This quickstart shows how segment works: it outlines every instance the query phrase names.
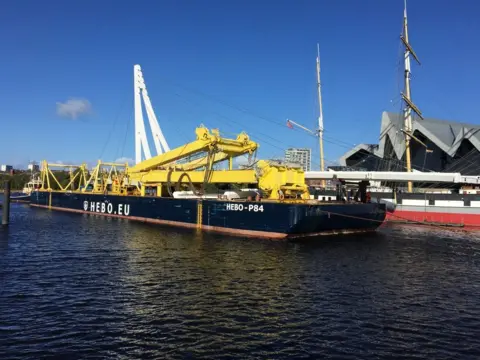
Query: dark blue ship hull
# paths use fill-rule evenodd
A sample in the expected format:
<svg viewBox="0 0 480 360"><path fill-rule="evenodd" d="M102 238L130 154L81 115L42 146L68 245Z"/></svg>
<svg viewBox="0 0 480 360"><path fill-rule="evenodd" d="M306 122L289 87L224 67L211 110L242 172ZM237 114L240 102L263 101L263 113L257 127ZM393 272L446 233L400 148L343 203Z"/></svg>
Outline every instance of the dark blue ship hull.
<svg viewBox="0 0 480 360"><path fill-rule="evenodd" d="M72 212L89 213L168 225L196 228L239 235L272 238L295 238L323 234L374 231L383 223L386 215L385 205L373 203L310 204L269 202L241 202L237 201L182 199L151 197L123 196L92 194L36 191L31 194L30 205Z"/></svg>

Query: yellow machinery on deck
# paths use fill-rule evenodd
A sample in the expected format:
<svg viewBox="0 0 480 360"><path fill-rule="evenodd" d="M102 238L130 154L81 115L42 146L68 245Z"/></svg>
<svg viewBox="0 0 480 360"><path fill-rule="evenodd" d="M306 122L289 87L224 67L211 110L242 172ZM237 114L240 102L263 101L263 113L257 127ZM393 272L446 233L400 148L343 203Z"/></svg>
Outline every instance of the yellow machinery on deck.
<svg viewBox="0 0 480 360"><path fill-rule="evenodd" d="M44 160L41 172L42 190L53 190L52 185L55 184L59 191L72 191L96 193L106 193L114 195L158 196L172 196L172 188L179 190L185 186L197 196L203 196L206 184L241 184L254 186L261 190L267 199L309 199L308 187L305 183L304 173L301 168L289 166L276 161L260 160L245 169L233 170L233 158L247 154L251 159L259 147L244 131L234 139L223 138L217 129L210 130L203 126L196 128L196 140L141 162L129 168L128 164L106 163L98 162L97 166L89 173L85 164L77 165L49 164ZM68 168L70 177L67 185L63 186L55 175L54 167ZM214 169L214 165L228 160L228 169Z"/></svg>

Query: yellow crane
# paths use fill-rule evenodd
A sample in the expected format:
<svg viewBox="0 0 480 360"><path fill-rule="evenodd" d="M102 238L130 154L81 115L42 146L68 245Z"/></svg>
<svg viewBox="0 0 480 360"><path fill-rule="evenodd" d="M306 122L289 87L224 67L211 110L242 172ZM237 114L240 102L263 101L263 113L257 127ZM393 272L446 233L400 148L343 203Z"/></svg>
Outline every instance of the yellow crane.
<svg viewBox="0 0 480 360"><path fill-rule="evenodd" d="M196 129L196 140L176 148L164 153L143 161L129 169L130 173L136 173L173 165L177 161L186 158L198 153L205 152L209 154L201 161L195 160L191 162L177 166L178 169L189 170L208 165L207 159L208 155L212 155L216 156L210 161L217 162L229 159L231 164L232 158L246 154L251 154L258 149L258 144L250 140L247 134L243 132L238 135L236 139L229 139L221 137L218 129L213 129L210 132L205 126L201 126Z"/></svg>
<svg viewBox="0 0 480 360"><path fill-rule="evenodd" d="M75 191L124 195L155 196L172 196L171 188L175 186L179 189L183 185L187 185L198 195L202 195L206 183L221 184L246 184L255 185L265 193L268 199L309 199L308 188L305 183L304 173L301 168L289 167L279 162L262 160L258 161L248 169L233 170L233 158L244 155L253 155L259 146L256 142L252 141L246 133L242 132L234 139L223 138L217 129L210 130L203 126L196 128L196 140L141 162L131 167L126 164L105 163L99 162L88 177L84 172L85 166L81 167L80 183ZM48 163L44 162L42 168L43 178L47 180L44 184L43 189L51 189L49 178L55 175L50 171ZM229 161L228 169L222 170L215 170L212 166L223 161ZM197 159L188 161L194 155L201 155ZM118 171L119 167L124 167L124 171ZM60 186L61 192L67 190Z"/></svg>

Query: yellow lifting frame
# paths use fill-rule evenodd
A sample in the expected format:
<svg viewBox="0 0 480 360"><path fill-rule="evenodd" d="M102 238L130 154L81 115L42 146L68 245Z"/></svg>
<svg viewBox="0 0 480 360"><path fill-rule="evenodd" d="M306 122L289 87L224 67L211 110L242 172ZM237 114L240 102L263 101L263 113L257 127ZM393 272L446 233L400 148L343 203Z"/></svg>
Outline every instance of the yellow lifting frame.
<svg viewBox="0 0 480 360"><path fill-rule="evenodd" d="M183 164L174 165L174 162L200 152L206 152L213 153L215 157L214 162L222 161L230 157L234 157L246 154L251 154L258 149L258 144L250 140L246 133L239 134L236 139L228 139L220 137L218 130L214 129L210 131L205 127L201 126L196 129L196 140L171 150L171 151L164 153L143 161L129 169L130 174L156 169L160 167L177 166L181 169L187 169L191 170L199 167L207 166L207 157L205 157L199 162L204 162L202 166L195 165L197 159L187 164Z"/></svg>
<svg viewBox="0 0 480 360"><path fill-rule="evenodd" d="M79 165L47 163L46 161L42 161L41 172L40 176L42 183L41 190L45 190L52 191L50 180L51 177L58 186L61 191L67 191L67 189L73 185L78 176L80 178L79 185L79 189L71 189L74 190L79 190L81 186L85 183L86 179L86 164ZM70 180L68 184L64 187L59 182L51 168L68 168L70 173ZM81 170L73 176L72 170L75 168ZM44 187L46 183L47 187Z"/></svg>
<svg viewBox="0 0 480 360"><path fill-rule="evenodd" d="M42 162L42 189L51 191L50 176L54 180L61 190L65 191L74 184L75 178L80 177L78 191L92 193L102 193L107 191L108 185L112 185L110 193L124 195L131 193L133 185L133 193L144 197L146 187L157 187L157 196L161 196L162 186L175 186L179 181L183 184L219 183L255 184L267 194L267 198L272 199L296 198L309 199L308 187L305 183L304 173L302 169L289 167L274 161L258 160L255 169L233 170L233 158L239 156L247 154L251 155L259 148L258 144L250 140L247 134L242 132L234 139L221 138L217 129L209 130L205 127L201 126L196 129L196 140L157 156L151 158L129 168L128 164L111 163L98 161L97 165L90 173L87 180L87 169L85 164L79 165L49 164L46 161ZM57 167L70 168L70 181L66 187L62 187L49 167ZM213 170L213 164L225 160L229 162L228 170ZM199 158L182 164L177 161L199 153L207 153ZM73 176L71 168L82 169ZM124 171L117 171L118 167L123 167ZM87 189L88 185L92 185L92 189Z"/></svg>

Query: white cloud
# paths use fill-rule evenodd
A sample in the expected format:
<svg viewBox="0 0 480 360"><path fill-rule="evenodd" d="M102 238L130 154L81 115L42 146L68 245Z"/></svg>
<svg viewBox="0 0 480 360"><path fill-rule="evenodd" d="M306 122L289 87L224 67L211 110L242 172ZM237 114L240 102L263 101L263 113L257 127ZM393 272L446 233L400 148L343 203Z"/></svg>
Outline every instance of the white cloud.
<svg viewBox="0 0 480 360"><path fill-rule="evenodd" d="M118 163L128 163L130 165L134 165L135 163L136 162L132 159L127 157L121 157L117 159L113 162Z"/></svg>
<svg viewBox="0 0 480 360"><path fill-rule="evenodd" d="M91 113L92 107L89 101L84 99L69 98L65 103L59 102L56 103L57 109L57 115L68 118L75 119L83 115L87 115L87 114Z"/></svg>

